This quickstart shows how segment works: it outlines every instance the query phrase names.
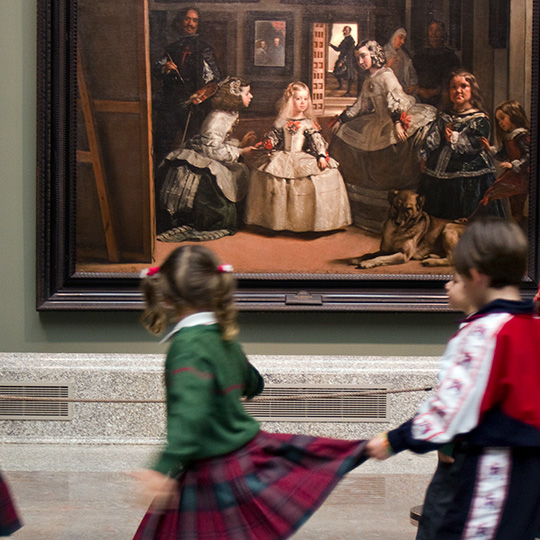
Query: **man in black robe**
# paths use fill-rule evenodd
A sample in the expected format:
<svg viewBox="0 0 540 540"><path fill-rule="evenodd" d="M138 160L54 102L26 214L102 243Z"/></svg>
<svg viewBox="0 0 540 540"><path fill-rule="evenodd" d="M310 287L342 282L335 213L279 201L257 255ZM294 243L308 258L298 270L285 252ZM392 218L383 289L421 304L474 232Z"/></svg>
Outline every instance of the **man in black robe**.
<svg viewBox="0 0 540 540"><path fill-rule="evenodd" d="M154 104L153 113L154 154L156 167L165 155L176 148L185 140L198 133L208 111L207 102L196 105L190 102L190 98L198 90L210 82L218 82L221 77L212 47L203 41L198 34L199 10L190 6L176 17L174 23L182 34L179 40L169 45L162 56L152 67L153 76L163 82L160 95Z"/></svg>

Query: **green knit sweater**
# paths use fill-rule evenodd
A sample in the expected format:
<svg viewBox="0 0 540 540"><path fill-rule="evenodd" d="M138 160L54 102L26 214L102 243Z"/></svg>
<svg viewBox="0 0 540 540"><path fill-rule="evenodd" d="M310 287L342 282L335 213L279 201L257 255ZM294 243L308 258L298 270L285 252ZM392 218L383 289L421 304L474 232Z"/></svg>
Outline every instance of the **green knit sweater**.
<svg viewBox="0 0 540 540"><path fill-rule="evenodd" d="M173 476L192 461L226 454L241 447L254 438L260 428L259 423L246 412L240 400L241 396L253 397L262 391L264 384L262 377L250 363L237 342L223 340L219 326L211 323L183 328L175 334L166 359L165 372L167 403L167 445L154 467L159 472Z"/></svg>

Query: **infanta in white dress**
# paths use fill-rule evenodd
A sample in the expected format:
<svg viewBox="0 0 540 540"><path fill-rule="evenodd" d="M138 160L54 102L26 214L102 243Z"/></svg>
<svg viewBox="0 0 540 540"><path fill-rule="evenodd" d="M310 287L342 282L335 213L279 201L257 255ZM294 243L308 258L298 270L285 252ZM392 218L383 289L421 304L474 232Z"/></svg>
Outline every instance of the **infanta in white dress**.
<svg viewBox="0 0 540 540"><path fill-rule="evenodd" d="M282 127L276 127L265 136L261 147L267 151L257 160L251 175L247 198L245 223L260 226L273 230L285 230L299 232L336 230L351 224L351 213L348 197L343 179L338 169L338 163L328 156L326 142L322 136L318 125L311 119L304 118L287 120ZM319 168L318 161L319 157L324 157L329 165L324 171Z"/></svg>

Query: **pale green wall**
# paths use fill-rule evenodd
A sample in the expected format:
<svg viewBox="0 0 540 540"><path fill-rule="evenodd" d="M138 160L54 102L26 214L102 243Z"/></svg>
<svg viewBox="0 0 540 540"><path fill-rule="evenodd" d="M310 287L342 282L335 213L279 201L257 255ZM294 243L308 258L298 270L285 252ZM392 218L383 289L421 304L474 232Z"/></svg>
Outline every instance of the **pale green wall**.
<svg viewBox="0 0 540 540"><path fill-rule="evenodd" d="M36 101L35 97L36 49L36 0L0 0L0 180L2 188L0 198L1 278L0 352L77 352L150 353L162 350L153 337L146 334L137 324L138 314L129 312L111 313L36 313L35 308L35 145ZM241 315L241 338L249 354L334 354L357 355L440 355L446 340L454 330L458 316L454 314L328 313L250 313Z"/></svg>

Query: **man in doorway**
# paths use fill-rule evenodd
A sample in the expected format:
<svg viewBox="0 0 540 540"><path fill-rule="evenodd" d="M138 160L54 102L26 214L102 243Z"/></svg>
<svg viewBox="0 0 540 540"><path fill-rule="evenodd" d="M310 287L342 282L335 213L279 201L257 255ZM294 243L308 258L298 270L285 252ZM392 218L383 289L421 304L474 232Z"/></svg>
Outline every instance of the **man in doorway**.
<svg viewBox="0 0 540 540"><path fill-rule="evenodd" d="M338 81L338 90L342 89L342 79L347 80L347 90L344 96L351 96L351 90L353 82L356 77L356 73L354 67L354 57L355 41L351 34L352 30L350 26L343 26L343 34L344 38L338 46L330 43L330 46L336 51L340 53L334 67L333 73Z"/></svg>
<svg viewBox="0 0 540 540"><path fill-rule="evenodd" d="M221 77L212 47L200 39L198 32L200 17L199 9L193 7L188 7L177 15L172 24L180 34L180 39L169 45L160 59L154 63L152 70L154 77L162 82L161 93L153 108L154 148L154 156L157 167L165 155L176 147L183 141L199 132L202 122L208 111L206 101L198 105L190 103L190 97L205 85L213 81L218 82Z"/></svg>
<svg viewBox="0 0 540 540"><path fill-rule="evenodd" d="M414 93L421 102L437 106L440 98L441 89L445 79L451 72L457 68L461 67L461 62L452 50L445 45L447 38L447 34L444 22L435 20L431 22L428 28L428 47L418 52L413 59L413 63L418 79L418 84L409 88L407 92Z"/></svg>

